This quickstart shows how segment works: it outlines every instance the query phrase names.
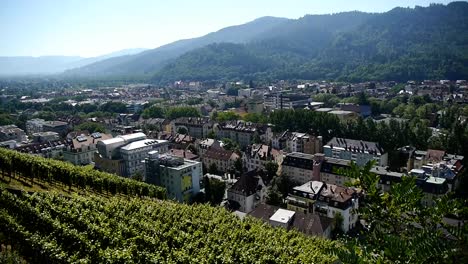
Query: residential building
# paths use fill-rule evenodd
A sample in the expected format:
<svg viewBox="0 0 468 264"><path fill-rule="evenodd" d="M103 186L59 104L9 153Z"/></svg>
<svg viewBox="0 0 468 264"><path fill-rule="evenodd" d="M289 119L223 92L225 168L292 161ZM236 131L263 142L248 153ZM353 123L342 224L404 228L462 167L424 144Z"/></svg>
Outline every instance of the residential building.
<svg viewBox="0 0 468 264"><path fill-rule="evenodd" d="M308 182L312 180L319 180L319 175L314 175L314 166L315 164L314 159L314 155L296 152L288 153L284 158L281 167L281 171L282 175L289 177L293 181L302 184Z"/></svg>
<svg viewBox="0 0 468 264"><path fill-rule="evenodd" d="M254 89L248 88L244 89L239 89L238 92L238 96L241 97L250 98L253 90Z"/></svg>
<svg viewBox="0 0 468 264"><path fill-rule="evenodd" d="M3 125L5 126L0 126L0 142L5 141L14 140L19 143L27 140L26 134L25 134L24 130L23 130L19 128L15 125Z"/></svg>
<svg viewBox="0 0 468 264"><path fill-rule="evenodd" d="M45 122L45 120L43 119L37 119L38 118L34 119L28 120L26 122L26 131L28 135L32 135L33 133L42 132L43 130L43 125Z"/></svg>
<svg viewBox="0 0 468 264"><path fill-rule="evenodd" d="M417 150L414 148L408 146L400 149L400 153L403 153L407 161L407 170L410 171L413 169L422 169L429 175L434 177L446 179L450 190L455 190L459 185L459 179L458 175L464 170L464 156L453 154L449 154L444 151L440 150L429 149L426 151Z"/></svg>
<svg viewBox="0 0 468 264"><path fill-rule="evenodd" d="M244 148L254 143L259 143L262 141L266 142L270 138L272 137L272 132L270 127L266 125L261 124L257 124L240 120L236 120L232 121L229 121L217 124L215 130L218 139L228 138L237 143L238 143L241 148Z"/></svg>
<svg viewBox="0 0 468 264"><path fill-rule="evenodd" d="M320 180L328 184L332 184L341 186L345 186L346 183L350 181L349 177L343 175L339 170L345 170L350 168L350 162L352 161L340 159L325 157L321 160L316 159L320 164L319 168Z"/></svg>
<svg viewBox="0 0 468 264"><path fill-rule="evenodd" d="M259 170L254 170L243 174L232 187L228 189L227 194L228 201L232 204L236 204L239 209L238 210L242 212L247 213L251 212L258 204L265 202L267 189L262 178L265 174Z"/></svg>
<svg viewBox="0 0 468 264"><path fill-rule="evenodd" d="M286 93L280 92L278 93L264 94L264 106L268 111L279 109L288 109L303 108L309 104L312 100L309 95L304 94L292 93Z"/></svg>
<svg viewBox="0 0 468 264"><path fill-rule="evenodd" d="M435 198L447 193L452 187L449 183L449 178L436 177L432 176L431 173L421 169L414 169L410 171L410 175L415 176L417 185L421 188L425 196L423 202L426 205L431 205L433 200ZM320 181L325 182L323 183L342 186L351 181L352 179L345 175L343 175L343 171L350 168L350 161L346 160L325 157L320 161L316 160L320 165ZM407 176L405 173L390 171L388 167L375 166L371 168L370 172L374 173L379 176L378 187L384 192L388 192L394 184L402 182L402 177Z"/></svg>
<svg viewBox="0 0 468 264"><path fill-rule="evenodd" d="M40 143L34 143L22 145L15 148L16 151L37 155L47 158L60 158L63 154L64 151L70 143L70 141L64 140L57 140L55 141L51 141Z"/></svg>
<svg viewBox="0 0 468 264"><path fill-rule="evenodd" d="M185 130L185 133L184 133L196 138L206 138L211 130L212 131L214 123L212 122L210 118L204 117L181 117L171 121L171 128L172 126L171 134L181 133L181 130Z"/></svg>
<svg viewBox="0 0 468 264"><path fill-rule="evenodd" d="M44 132L37 132L32 134L32 136L33 142L40 143L51 141L55 141L60 139L60 135L56 132L48 131Z"/></svg>
<svg viewBox="0 0 468 264"><path fill-rule="evenodd" d="M193 160L196 161L200 161L200 157L191 151L187 149L170 149L169 152L171 155L184 158L185 159Z"/></svg>
<svg viewBox="0 0 468 264"><path fill-rule="evenodd" d="M161 154L157 151L150 151L147 158L145 160L145 181L149 183L165 187L167 192L167 197L170 199L174 199L180 202L190 202L191 198L200 191L200 181L203 174L201 161L199 162L168 154Z"/></svg>
<svg viewBox="0 0 468 264"><path fill-rule="evenodd" d="M289 210L299 211L306 214L311 213L318 213L319 215L334 219L341 217L343 219L341 228L344 232L348 232L349 230L354 228L358 220L357 210L359 206L359 191L354 190L354 189L315 181L311 181L299 186L294 187L293 190L286 199L287 206Z"/></svg>
<svg viewBox="0 0 468 264"><path fill-rule="evenodd" d="M197 151L201 158L202 157L203 157L207 150L211 148L211 147L216 148L222 148L224 144L220 141L215 139L207 138L202 140L198 139L195 142L195 146Z"/></svg>
<svg viewBox="0 0 468 264"><path fill-rule="evenodd" d="M68 123L60 121L44 121L42 125L42 130L45 131L50 131L55 132L63 136L68 132L69 126L68 128Z"/></svg>
<svg viewBox="0 0 468 264"><path fill-rule="evenodd" d="M232 169L237 159L241 157L234 151L226 150L222 148L210 147L204 154L202 158L203 163L206 168L210 168L214 163L218 171L222 173L225 173Z"/></svg>
<svg viewBox="0 0 468 264"><path fill-rule="evenodd" d="M253 211L248 214L251 216L257 218L273 226L280 226L285 228L288 230L295 230L311 236L319 236L327 238L331 238L331 232L333 219L315 214L314 213L306 214L300 211L292 211L279 208L280 207L264 204L259 204Z"/></svg>
<svg viewBox="0 0 468 264"><path fill-rule="evenodd" d="M138 173L144 173L144 169L145 169L143 160L148 156L148 152L155 150L162 154L169 150L169 143L165 140L147 139L147 136L143 133L132 133L134 134L122 135L114 138L98 141L97 146L98 151L95 155L95 168L126 177L130 177Z"/></svg>
<svg viewBox="0 0 468 264"><path fill-rule="evenodd" d="M282 152L267 145L261 144L252 144L254 145L248 146L242 157L244 166L249 170L261 169L265 169L265 165L269 162L273 162L281 166L283 160L283 156ZM277 171L281 171L279 167Z"/></svg>
<svg viewBox="0 0 468 264"><path fill-rule="evenodd" d="M76 165L84 165L92 163L94 160L94 155L97 150L96 146L99 141L109 139L113 137L109 134L104 134L97 132L90 134L81 134L77 135L71 139L71 143L63 152L63 159Z"/></svg>
<svg viewBox="0 0 468 264"><path fill-rule="evenodd" d="M169 134L168 133L166 137L163 136L159 139L164 139L169 141L170 147L173 148L185 149L191 145L195 143L196 138L193 137L187 134L181 134L177 133L175 134Z"/></svg>
<svg viewBox="0 0 468 264"><path fill-rule="evenodd" d="M295 187L291 194L287 196L286 200L287 208L294 211L301 212L305 214L313 213L314 209L315 201L318 200L319 195L325 183L318 181L310 181Z"/></svg>
<svg viewBox="0 0 468 264"><path fill-rule="evenodd" d="M316 137L306 133L292 132L286 131L272 138L272 146L277 149L282 150L286 152L299 152L309 154L322 153L322 144L323 144L321 136Z"/></svg>
<svg viewBox="0 0 468 264"><path fill-rule="evenodd" d="M171 122L169 119L159 118L149 118L151 119L147 119L140 121L141 126L150 129L155 129L158 131L164 132L171 133L172 129Z"/></svg>
<svg viewBox="0 0 468 264"><path fill-rule="evenodd" d="M378 143L359 140L347 139L335 137L331 140L323 147L325 156L328 157L341 159L354 161L358 166L364 166L368 161L375 160L379 166L387 166L388 155Z"/></svg>

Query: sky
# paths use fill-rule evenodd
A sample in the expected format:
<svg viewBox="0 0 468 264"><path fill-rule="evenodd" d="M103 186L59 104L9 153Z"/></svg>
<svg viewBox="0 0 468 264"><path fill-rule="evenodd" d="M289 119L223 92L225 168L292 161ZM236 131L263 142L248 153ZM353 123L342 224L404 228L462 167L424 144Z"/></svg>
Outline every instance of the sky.
<svg viewBox="0 0 468 264"><path fill-rule="evenodd" d="M92 57L127 48L154 48L177 40L201 36L228 26L242 24L263 16L273 16L297 19L307 14L325 14L356 10L368 12L385 12L397 6L406 7L427 6L431 3L448 3L452 1L434 0L319 0L177 0L0 0L0 56L29 56L60 55Z"/></svg>

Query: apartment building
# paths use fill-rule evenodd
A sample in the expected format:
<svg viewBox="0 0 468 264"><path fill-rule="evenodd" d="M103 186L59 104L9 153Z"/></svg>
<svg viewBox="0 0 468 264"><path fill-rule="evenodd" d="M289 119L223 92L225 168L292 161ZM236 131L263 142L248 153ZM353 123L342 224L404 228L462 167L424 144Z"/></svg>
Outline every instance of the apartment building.
<svg viewBox="0 0 468 264"><path fill-rule="evenodd" d="M348 160L353 161L359 166L364 166L368 161L375 160L379 166L387 166L388 159L388 155L378 143L359 140L347 139L335 137L331 140L323 147L323 151L326 157Z"/></svg>
<svg viewBox="0 0 468 264"><path fill-rule="evenodd" d="M186 159L168 154L160 154L156 151L150 151L147 158L145 160L145 181L149 183L161 186L166 188L168 199L174 199L180 202L190 202L191 198L200 191L200 181L203 174L201 162Z"/></svg>
<svg viewBox="0 0 468 264"><path fill-rule="evenodd" d="M155 150L161 153L166 153L169 149L169 142L165 140L148 139L144 133L132 133L134 134L122 135L114 138L98 141L97 146L98 152L95 153L95 165L97 169L99 169L126 177L130 177L138 173L144 173L145 168L143 160L148 157L148 152Z"/></svg>

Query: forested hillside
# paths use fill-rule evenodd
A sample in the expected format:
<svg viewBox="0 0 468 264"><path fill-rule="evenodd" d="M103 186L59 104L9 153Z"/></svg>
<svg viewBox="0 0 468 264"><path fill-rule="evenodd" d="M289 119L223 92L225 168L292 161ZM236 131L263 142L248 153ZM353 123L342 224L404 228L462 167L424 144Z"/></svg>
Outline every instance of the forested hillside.
<svg viewBox="0 0 468 264"><path fill-rule="evenodd" d="M357 12L344 13L326 16L309 16L282 24L276 28L259 36L256 40L246 44L213 44L184 54L157 73L154 78L154 82L168 82L180 79L185 80L221 80L236 79L247 80L251 79L264 80L291 79L332 79L352 81L381 80L391 80L404 81L412 79L464 79L468 74L468 2L454 2L447 5L434 4L428 7L404 8L397 8L382 14L365 14Z"/></svg>

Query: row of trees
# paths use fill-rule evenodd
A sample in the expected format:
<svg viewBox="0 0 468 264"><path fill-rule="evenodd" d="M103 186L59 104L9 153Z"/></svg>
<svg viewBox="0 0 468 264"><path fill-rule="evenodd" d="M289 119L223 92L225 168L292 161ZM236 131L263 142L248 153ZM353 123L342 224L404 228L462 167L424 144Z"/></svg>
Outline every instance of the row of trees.
<svg viewBox="0 0 468 264"><path fill-rule="evenodd" d="M142 117L146 119L151 118L160 118L175 119L181 117L200 117L201 115L200 111L196 108L192 107L183 107L185 106L177 107L171 107L167 109L156 105L153 105L143 110Z"/></svg>

